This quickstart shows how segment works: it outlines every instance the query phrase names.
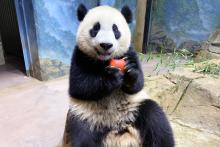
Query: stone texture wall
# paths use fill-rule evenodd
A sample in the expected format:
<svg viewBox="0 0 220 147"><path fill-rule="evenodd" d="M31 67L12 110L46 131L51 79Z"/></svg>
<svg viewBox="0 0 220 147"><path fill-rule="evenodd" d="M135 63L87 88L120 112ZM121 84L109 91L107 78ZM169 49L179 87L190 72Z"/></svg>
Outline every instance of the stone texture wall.
<svg viewBox="0 0 220 147"><path fill-rule="evenodd" d="M196 61L199 62L206 60L216 59L220 59L220 29L218 29L213 33L212 33L207 41L206 41L202 47L202 49L198 54L196 57Z"/></svg>
<svg viewBox="0 0 220 147"><path fill-rule="evenodd" d="M6 64L5 63L4 56L2 43L1 38L1 34L0 36L0 65Z"/></svg>
<svg viewBox="0 0 220 147"><path fill-rule="evenodd" d="M151 98L156 101L161 105L163 109L168 115L175 135L176 143L176 147L191 147L195 146L200 147L219 147L220 145L220 84L220 77L211 75L192 72L190 68L186 68L184 69L178 70L162 75L155 76L145 77L145 89L148 93ZM209 60L215 63L220 66L220 60Z"/></svg>
<svg viewBox="0 0 220 147"><path fill-rule="evenodd" d="M219 29L220 23L220 16L218 15L220 12L220 0L178 0L154 0L153 3L152 16L150 34L149 40L149 44L148 48L149 50L158 51L162 50L168 52L173 52L173 48L180 49L186 49L192 52L196 52L201 49L203 42L207 40L209 35L217 29Z"/></svg>

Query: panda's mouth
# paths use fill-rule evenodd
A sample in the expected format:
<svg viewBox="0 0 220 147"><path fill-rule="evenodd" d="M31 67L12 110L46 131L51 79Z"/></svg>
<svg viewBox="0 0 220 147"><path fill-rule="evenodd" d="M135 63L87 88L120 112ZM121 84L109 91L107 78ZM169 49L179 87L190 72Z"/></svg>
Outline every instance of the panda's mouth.
<svg viewBox="0 0 220 147"><path fill-rule="evenodd" d="M102 52L98 50L100 49L96 48L95 49L96 53L100 56L110 56L113 52L114 51L110 51Z"/></svg>

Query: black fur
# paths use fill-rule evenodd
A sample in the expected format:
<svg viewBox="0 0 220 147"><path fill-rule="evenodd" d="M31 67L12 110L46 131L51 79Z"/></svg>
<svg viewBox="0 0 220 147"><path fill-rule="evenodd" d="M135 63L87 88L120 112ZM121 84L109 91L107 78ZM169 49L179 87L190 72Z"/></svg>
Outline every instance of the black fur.
<svg viewBox="0 0 220 147"><path fill-rule="evenodd" d="M128 52L125 54L126 60L127 62L124 76L124 80L122 88L123 91L129 94L133 94L138 92L143 88L144 84L144 78L141 66L136 53L132 47L130 47Z"/></svg>
<svg viewBox="0 0 220 147"><path fill-rule="evenodd" d="M96 37L96 36L98 33L101 27L99 22L98 22L96 23L95 23L93 27L90 31L90 36L92 37Z"/></svg>
<svg viewBox="0 0 220 147"><path fill-rule="evenodd" d="M109 65L109 61L103 61L95 60L91 58L85 54L76 47L73 55L72 60L70 72L70 83L69 92L70 96L71 96L78 99L91 100L97 100L102 98L110 94L114 90L121 87L122 83L122 75L119 70L110 68L105 68Z"/></svg>
<svg viewBox="0 0 220 147"><path fill-rule="evenodd" d="M121 37L121 33L118 29L117 25L115 24L113 24L112 29L114 33L115 37L117 40Z"/></svg>
<svg viewBox="0 0 220 147"><path fill-rule="evenodd" d="M169 123L164 113L161 109L154 101L150 100L146 100L140 107L138 117L137 117L135 125L138 130L140 130L141 137L144 142L143 143L143 147L174 147L175 145L173 137L173 134Z"/></svg>
<svg viewBox="0 0 220 147"><path fill-rule="evenodd" d="M121 10L121 12L125 18L127 22L127 23L131 23L132 21L132 12L128 6L124 6Z"/></svg>
<svg viewBox="0 0 220 147"><path fill-rule="evenodd" d="M86 7L82 4L80 4L77 9L77 16L79 21L82 21L87 13L88 11Z"/></svg>
<svg viewBox="0 0 220 147"><path fill-rule="evenodd" d="M87 122L79 120L77 117L73 116L72 115L68 121L67 119L67 125L66 131L69 136L69 137L72 147L101 147L102 141L103 139L109 131L109 130L104 128L100 131L99 132L94 130L95 131L91 131Z"/></svg>
<svg viewBox="0 0 220 147"><path fill-rule="evenodd" d="M109 95L115 90L121 88L125 93L132 94L136 93L142 89L144 84L143 75L138 58L134 50L131 47L125 55L127 57L127 61L126 70L124 76L118 69L109 67L109 61L102 61L93 59L88 56L81 51L76 46L72 59L71 67L70 72L70 82L69 93L72 97L80 99L89 100L97 100Z"/></svg>

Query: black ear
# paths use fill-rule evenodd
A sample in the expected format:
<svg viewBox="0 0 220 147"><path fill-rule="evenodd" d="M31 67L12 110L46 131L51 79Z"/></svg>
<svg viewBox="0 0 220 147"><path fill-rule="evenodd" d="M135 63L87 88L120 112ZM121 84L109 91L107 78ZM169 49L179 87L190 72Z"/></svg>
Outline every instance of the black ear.
<svg viewBox="0 0 220 147"><path fill-rule="evenodd" d="M77 16L79 21L82 21L87 13L88 10L87 9L83 4L80 4L77 9Z"/></svg>
<svg viewBox="0 0 220 147"><path fill-rule="evenodd" d="M127 23L131 23L132 21L132 13L129 7L127 5L125 6L121 9L122 16L123 15L124 16L127 22Z"/></svg>

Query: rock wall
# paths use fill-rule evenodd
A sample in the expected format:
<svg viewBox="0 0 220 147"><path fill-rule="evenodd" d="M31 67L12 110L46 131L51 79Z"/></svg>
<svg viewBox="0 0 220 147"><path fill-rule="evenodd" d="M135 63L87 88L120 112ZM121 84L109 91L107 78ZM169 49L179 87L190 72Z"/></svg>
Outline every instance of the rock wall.
<svg viewBox="0 0 220 147"><path fill-rule="evenodd" d="M63 76L67 75L69 74L69 70L70 66L65 64L62 62L58 60L45 58L41 58L40 63L40 70L41 78L42 78L41 80L45 81L49 80Z"/></svg>
<svg viewBox="0 0 220 147"><path fill-rule="evenodd" d="M198 54L196 57L196 61L199 62L206 60L216 59L220 59L220 29L218 29L213 33L212 33L207 41L203 44L202 49Z"/></svg>
<svg viewBox="0 0 220 147"><path fill-rule="evenodd" d="M154 0L153 3L152 17L151 24L151 28L149 40L149 49L154 50L160 50L162 49L166 51L173 51L174 48L180 49L184 48L189 50L193 52L201 49L203 42L207 40L210 34L220 27L220 17L219 15L220 11L219 6L220 8L220 0L214 0L216 1L208 0L178 0L180 1L174 0Z"/></svg>
<svg viewBox="0 0 220 147"><path fill-rule="evenodd" d="M145 77L145 89L153 100L157 101L161 105L163 109L169 116L174 132L176 140L177 147L193 146L202 147L212 146L213 147L220 147L220 82L220 77L215 77L198 73L192 72L191 69L184 69L182 70L176 71L163 75L156 76L150 77ZM215 60L215 63L218 63L220 67L220 60Z"/></svg>
<svg viewBox="0 0 220 147"><path fill-rule="evenodd" d="M169 73L169 74L152 77L145 77L146 83L146 89L152 98L156 100L163 108L166 112L174 118L182 121L187 124L189 124L201 129L204 129L210 132L220 135L220 90L219 92L220 86L220 78L215 78L210 76L206 76L202 74L192 72L185 70L181 71L177 71Z"/></svg>

